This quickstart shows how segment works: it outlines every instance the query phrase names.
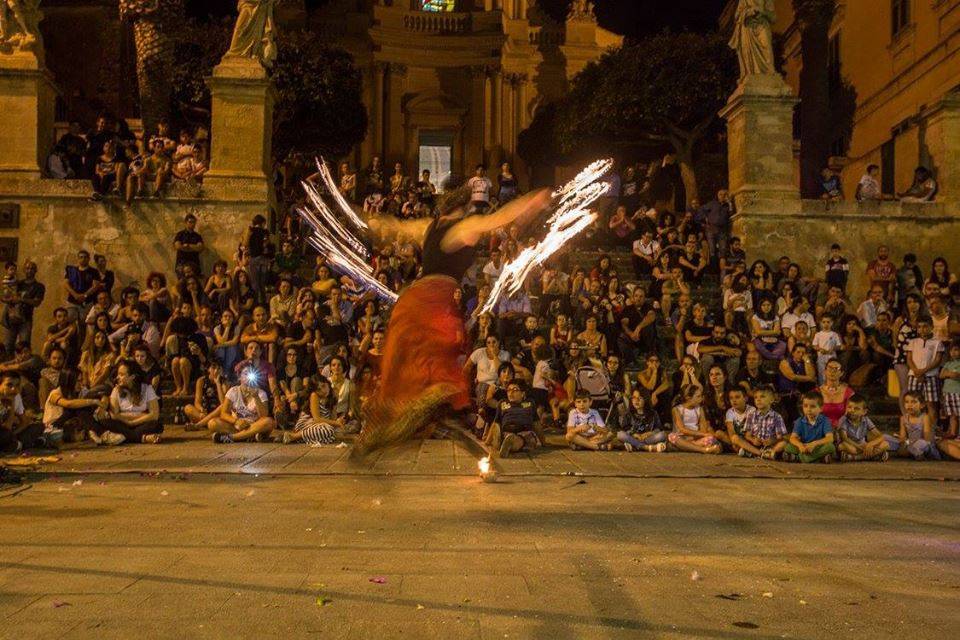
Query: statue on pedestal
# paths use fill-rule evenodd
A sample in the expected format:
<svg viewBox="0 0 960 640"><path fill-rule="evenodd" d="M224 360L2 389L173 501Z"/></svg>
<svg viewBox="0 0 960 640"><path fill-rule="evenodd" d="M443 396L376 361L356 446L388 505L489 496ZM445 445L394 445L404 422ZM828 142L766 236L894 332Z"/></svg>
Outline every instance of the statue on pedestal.
<svg viewBox="0 0 960 640"><path fill-rule="evenodd" d="M276 58L277 50L274 35L274 23L273 18L274 0L238 0L238 15L230 46L224 57L250 58L258 60L266 67L270 68Z"/></svg>
<svg viewBox="0 0 960 640"><path fill-rule="evenodd" d="M11 49L17 51L26 50L33 51L40 60L43 55L43 46L38 24L42 18L42 13L39 8L39 0L0 0L0 45L5 49Z"/></svg>
<svg viewBox="0 0 960 640"><path fill-rule="evenodd" d="M729 44L738 54L741 81L752 75L776 75L772 34L772 25L775 19L774 0L740 0L736 13L733 35Z"/></svg>
<svg viewBox="0 0 960 640"><path fill-rule="evenodd" d="M586 20L596 22L596 17L594 9L594 3L588 0L572 0L570 8L567 16L567 20Z"/></svg>

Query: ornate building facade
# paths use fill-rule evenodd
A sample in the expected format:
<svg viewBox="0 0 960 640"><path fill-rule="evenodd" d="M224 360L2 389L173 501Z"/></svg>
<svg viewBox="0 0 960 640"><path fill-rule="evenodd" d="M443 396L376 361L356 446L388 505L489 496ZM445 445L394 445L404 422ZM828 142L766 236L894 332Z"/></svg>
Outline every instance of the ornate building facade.
<svg viewBox="0 0 960 640"><path fill-rule="evenodd" d="M438 183L447 172L472 173L475 164L495 165L503 160L520 164L516 153L517 135L529 125L538 106L563 94L573 76L608 48L618 46L623 39L597 25L591 3L576 0L565 23L556 23L538 9L534 0L334 0L306 18L309 29L352 52L364 75L364 101L370 118L369 134L356 151L354 162L363 168L377 155L389 166L402 161L406 170L430 168Z"/></svg>
<svg viewBox="0 0 960 640"><path fill-rule="evenodd" d="M956 187L960 182L957 152L959 144L948 144L960 118L960 0L837 0L837 11L829 32L828 70L832 91L847 80L857 93L852 133L848 138L830 141L842 174L846 194L851 198L859 179L869 164L880 165L885 194L905 191L912 181L914 169L921 165L934 170L943 186L952 186L954 193L940 193L951 198L957 198ZM774 29L783 40L785 79L802 101L799 78L802 67L800 29L793 12L793 0L775 0L777 19ZM737 2L730 0L724 19L729 20Z"/></svg>

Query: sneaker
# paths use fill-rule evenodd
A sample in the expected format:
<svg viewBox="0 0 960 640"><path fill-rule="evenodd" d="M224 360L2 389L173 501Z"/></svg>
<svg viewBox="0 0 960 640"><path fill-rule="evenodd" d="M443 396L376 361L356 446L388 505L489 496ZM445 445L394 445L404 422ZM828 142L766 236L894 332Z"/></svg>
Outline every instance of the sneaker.
<svg viewBox="0 0 960 640"><path fill-rule="evenodd" d="M660 453L664 453L667 449L667 445L665 442L661 442L655 445L655 452Z"/></svg>
<svg viewBox="0 0 960 640"><path fill-rule="evenodd" d="M95 444L99 446L99 445L103 444L102 439L95 431L89 429L88 434L89 439Z"/></svg>
<svg viewBox="0 0 960 640"><path fill-rule="evenodd" d="M234 443L233 437L228 434L224 433L214 433L212 437L213 442L219 444L225 444Z"/></svg>
<svg viewBox="0 0 960 640"><path fill-rule="evenodd" d="M102 443L108 446L116 446L124 443L126 439L124 435L117 433L108 431L101 435L101 439Z"/></svg>
<svg viewBox="0 0 960 640"><path fill-rule="evenodd" d="M744 448L742 448L742 447L738 449L737 456L745 458L749 458L753 457L751 453Z"/></svg>
<svg viewBox="0 0 960 640"><path fill-rule="evenodd" d="M890 455L889 451L884 450L880 455L878 459L878 461L882 462L886 462L890 459Z"/></svg>
<svg viewBox="0 0 960 640"><path fill-rule="evenodd" d="M625 451L629 452L633 452L634 450L634 446L627 442L624 442L623 444Z"/></svg>
<svg viewBox="0 0 960 640"><path fill-rule="evenodd" d="M499 458L508 458L512 452L512 434L506 434L503 439L499 448Z"/></svg>
<svg viewBox="0 0 960 640"><path fill-rule="evenodd" d="M822 458L822 463L825 464L830 464L834 461L834 457L833 456L828 454Z"/></svg>

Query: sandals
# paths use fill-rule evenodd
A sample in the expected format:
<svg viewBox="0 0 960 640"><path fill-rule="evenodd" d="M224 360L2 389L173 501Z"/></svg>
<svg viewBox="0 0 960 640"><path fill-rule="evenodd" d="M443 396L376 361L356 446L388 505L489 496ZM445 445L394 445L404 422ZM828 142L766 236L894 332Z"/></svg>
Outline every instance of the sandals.
<svg viewBox="0 0 960 640"><path fill-rule="evenodd" d="M147 434L142 436L141 441L144 444L159 444L161 441L161 434Z"/></svg>

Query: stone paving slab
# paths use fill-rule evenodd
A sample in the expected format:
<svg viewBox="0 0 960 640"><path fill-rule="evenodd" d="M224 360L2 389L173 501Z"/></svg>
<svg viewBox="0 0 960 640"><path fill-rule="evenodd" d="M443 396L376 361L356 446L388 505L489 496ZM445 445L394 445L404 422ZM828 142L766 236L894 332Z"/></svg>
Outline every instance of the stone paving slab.
<svg viewBox="0 0 960 640"><path fill-rule="evenodd" d="M375 453L362 463L350 460L350 447L293 445L262 443L213 444L204 433L187 433L177 426L166 430L164 442L158 445L128 445L117 447L96 447L89 443L67 446L60 452L60 462L41 465L34 470L44 474L116 474L120 473L235 474L286 476L337 475L411 476L476 476L478 454L474 448L457 439L411 441L398 447ZM863 463L802 465L741 458L731 455L714 456L680 453L651 454L645 453L573 451L561 446L549 446L532 454L517 455L497 462L499 477L547 476L672 478L728 478L930 480L960 481L960 462L927 462L893 459L886 463Z"/></svg>

